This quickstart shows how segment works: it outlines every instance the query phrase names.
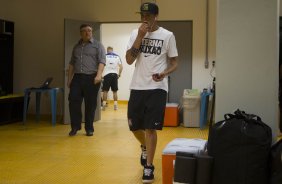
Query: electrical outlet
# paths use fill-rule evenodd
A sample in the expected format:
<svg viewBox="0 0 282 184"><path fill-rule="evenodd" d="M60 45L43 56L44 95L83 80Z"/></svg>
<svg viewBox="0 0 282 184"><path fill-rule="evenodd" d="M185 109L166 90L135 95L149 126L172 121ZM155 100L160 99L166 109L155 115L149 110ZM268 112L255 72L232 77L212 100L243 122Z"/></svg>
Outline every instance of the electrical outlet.
<svg viewBox="0 0 282 184"><path fill-rule="evenodd" d="M212 61L212 66L215 67L215 61Z"/></svg>

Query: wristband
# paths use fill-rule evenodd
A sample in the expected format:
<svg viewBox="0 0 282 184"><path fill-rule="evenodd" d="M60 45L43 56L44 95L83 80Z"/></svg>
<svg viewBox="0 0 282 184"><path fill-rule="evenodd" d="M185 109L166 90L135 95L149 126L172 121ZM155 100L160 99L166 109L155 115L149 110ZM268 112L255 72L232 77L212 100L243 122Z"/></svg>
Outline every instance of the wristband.
<svg viewBox="0 0 282 184"><path fill-rule="evenodd" d="M136 47L131 47L130 52L131 52L131 56L135 58L138 56L140 50L135 48Z"/></svg>

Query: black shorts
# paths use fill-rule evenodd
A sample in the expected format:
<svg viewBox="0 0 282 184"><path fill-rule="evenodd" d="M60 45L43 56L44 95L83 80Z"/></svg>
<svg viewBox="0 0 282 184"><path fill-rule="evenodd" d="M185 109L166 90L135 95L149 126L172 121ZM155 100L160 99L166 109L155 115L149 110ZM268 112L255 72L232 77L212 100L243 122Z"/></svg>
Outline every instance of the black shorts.
<svg viewBox="0 0 282 184"><path fill-rule="evenodd" d="M103 82L102 91L109 91L110 87L113 92L118 91L118 75L115 73L110 73L106 75L105 74Z"/></svg>
<svg viewBox="0 0 282 184"><path fill-rule="evenodd" d="M162 130L163 126L164 116L166 104L167 94L168 93L164 90L160 89L156 89L154 90L131 90L130 97L128 104L128 114L127 112L129 129L132 131L149 129Z"/></svg>

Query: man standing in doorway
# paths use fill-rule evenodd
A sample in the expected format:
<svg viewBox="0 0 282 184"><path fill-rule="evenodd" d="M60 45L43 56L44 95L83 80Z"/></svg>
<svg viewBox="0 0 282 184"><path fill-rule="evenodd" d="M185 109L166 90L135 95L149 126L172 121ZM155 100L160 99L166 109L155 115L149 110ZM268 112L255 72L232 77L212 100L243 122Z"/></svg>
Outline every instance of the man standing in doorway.
<svg viewBox="0 0 282 184"><path fill-rule="evenodd" d="M133 31L132 33L127 47L126 58L127 63L131 65L135 62L135 68L132 80L130 86L131 91L128 106L128 124L130 129L141 145L141 163L144 167L142 179L144 183L152 183L154 179L154 167L153 163L157 142L157 130L162 130L168 89L168 81L167 76L171 73L176 70L178 64L177 61L178 52L177 51L175 37L173 33L157 25L157 20L159 12L159 9L157 5L153 3L143 3L140 8L141 20L142 22L139 28Z"/></svg>
<svg viewBox="0 0 282 184"><path fill-rule="evenodd" d="M118 109L118 105L117 103L118 97L117 93L118 89L118 79L120 78L122 70L123 70L122 62L119 56L113 52L113 48L111 47L107 47L106 62L106 64L103 75L104 80L103 81L103 85L102 89L103 93L103 97L102 110L105 110L107 104L107 100L108 92L110 88L113 92L114 104L114 110L116 110Z"/></svg>
<svg viewBox="0 0 282 184"><path fill-rule="evenodd" d="M102 78L102 73L106 62L105 57L105 49L103 45L92 37L92 29L91 25L87 24L82 24L80 27L80 34L81 38L77 44L73 48L71 60L69 64L68 80L67 84L70 89L69 98L69 107L71 123L71 131L69 132L69 136L73 136L76 135L77 131L81 129L82 115L81 108L82 102L84 99L85 107L85 126L86 136L93 136L94 130L93 124L97 102L97 96L99 91Z"/></svg>

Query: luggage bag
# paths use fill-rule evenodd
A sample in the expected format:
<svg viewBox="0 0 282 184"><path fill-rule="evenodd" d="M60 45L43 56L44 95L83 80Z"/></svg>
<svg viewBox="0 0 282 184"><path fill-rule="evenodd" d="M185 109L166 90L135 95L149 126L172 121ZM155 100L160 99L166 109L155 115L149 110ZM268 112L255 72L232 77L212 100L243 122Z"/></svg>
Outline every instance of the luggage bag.
<svg viewBox="0 0 282 184"><path fill-rule="evenodd" d="M274 144L271 148L271 157L270 164L271 167L270 172L271 170L270 177L270 184L282 184L282 139L279 140L279 141Z"/></svg>
<svg viewBox="0 0 282 184"><path fill-rule="evenodd" d="M244 113L246 112L238 110L233 114L227 114L223 117L226 119L213 125L210 131L207 148L208 150L208 154L214 158L213 173L212 184L268 184L269 172L269 156L272 140L272 135L270 127L261 121L260 117L255 115Z"/></svg>

